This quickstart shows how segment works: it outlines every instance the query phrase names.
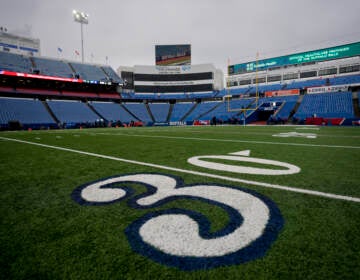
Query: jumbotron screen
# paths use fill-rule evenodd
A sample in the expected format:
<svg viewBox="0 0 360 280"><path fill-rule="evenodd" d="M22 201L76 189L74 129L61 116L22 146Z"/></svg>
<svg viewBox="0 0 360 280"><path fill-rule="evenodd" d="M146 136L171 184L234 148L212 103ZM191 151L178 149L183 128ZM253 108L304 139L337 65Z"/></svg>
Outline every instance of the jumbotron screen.
<svg viewBox="0 0 360 280"><path fill-rule="evenodd" d="M156 65L164 66L185 65L190 65L191 63L191 45L187 44L183 45L156 45L155 47L155 51Z"/></svg>

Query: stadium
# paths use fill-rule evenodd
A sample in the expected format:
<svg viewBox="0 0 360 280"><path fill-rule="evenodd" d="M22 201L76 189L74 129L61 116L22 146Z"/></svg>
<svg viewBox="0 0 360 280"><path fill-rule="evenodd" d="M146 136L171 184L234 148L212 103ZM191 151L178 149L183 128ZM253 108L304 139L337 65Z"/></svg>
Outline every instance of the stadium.
<svg viewBox="0 0 360 280"><path fill-rule="evenodd" d="M192 44L155 45L154 64L119 65L116 69L106 64L42 55L39 39L18 35L0 27L0 129L1 185L0 274L5 279L358 279L360 275L360 197L358 168L360 164L360 41L356 40L342 44L328 44L325 48L297 50L263 58L257 55L251 59L228 64L225 73L213 63L193 63L195 54ZM88 23L88 15L74 13L74 20L82 25Z"/></svg>

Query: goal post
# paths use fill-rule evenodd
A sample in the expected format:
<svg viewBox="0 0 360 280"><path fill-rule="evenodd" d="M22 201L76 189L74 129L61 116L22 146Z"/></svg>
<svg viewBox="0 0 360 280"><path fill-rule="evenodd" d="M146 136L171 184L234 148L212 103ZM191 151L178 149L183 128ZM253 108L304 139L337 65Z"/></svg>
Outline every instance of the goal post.
<svg viewBox="0 0 360 280"><path fill-rule="evenodd" d="M259 52L257 52L256 55L256 60L255 85L256 89L255 102L255 108L231 108L231 102L232 96L230 93L230 88L228 84L227 93L223 98L224 102L228 103L227 104L226 109L227 107L227 112L242 112L246 117L246 112L249 111L254 111L258 109L259 105L259 100L258 73L258 68ZM228 70L230 66L230 59L228 59Z"/></svg>

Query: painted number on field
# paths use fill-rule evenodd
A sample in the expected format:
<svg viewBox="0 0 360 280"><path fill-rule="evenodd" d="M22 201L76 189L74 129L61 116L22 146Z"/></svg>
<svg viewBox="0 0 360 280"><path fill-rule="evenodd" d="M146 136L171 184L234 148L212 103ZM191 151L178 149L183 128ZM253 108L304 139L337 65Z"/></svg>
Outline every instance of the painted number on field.
<svg viewBox="0 0 360 280"><path fill-rule="evenodd" d="M220 266L244 263L262 257L276 238L283 225L283 219L280 212L275 203L265 197L250 190L237 187L207 184L185 185L181 178L160 174L130 174L107 178L78 187L72 194L72 198L79 204L95 206L119 202L127 198L129 207L140 209L146 209L161 206L178 199L185 199L198 201L219 207L227 213L229 220L223 228L215 232L210 232L211 224L205 214L185 209L173 208L148 213L128 226L125 233L131 246L134 251L157 262L184 270L206 269ZM147 188L146 193L131 198L133 191L130 184L141 184Z"/></svg>
<svg viewBox="0 0 360 280"><path fill-rule="evenodd" d="M272 135L274 137L288 138L292 137L303 138L313 139L317 138L317 134L313 133L304 133L292 132L288 132L286 133L280 133Z"/></svg>
<svg viewBox="0 0 360 280"><path fill-rule="evenodd" d="M298 167L288 163L278 161L259 158L249 157L250 153L250 150L246 150L226 155L209 155L190 157L187 162L193 165L202 167L214 170L231 172L238 173L248 174L265 175L286 175L298 173L302 170ZM269 167L267 168L262 168L252 167L241 165L236 165L214 162L208 161L209 159L233 161L237 162L250 163L254 163L264 165ZM280 169L275 169L272 167L280 167Z"/></svg>

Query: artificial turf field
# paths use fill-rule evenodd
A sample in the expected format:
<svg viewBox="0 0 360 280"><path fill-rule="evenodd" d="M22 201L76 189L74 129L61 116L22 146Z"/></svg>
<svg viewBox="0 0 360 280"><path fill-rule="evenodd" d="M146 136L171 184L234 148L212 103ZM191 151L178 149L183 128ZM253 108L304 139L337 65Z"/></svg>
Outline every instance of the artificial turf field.
<svg viewBox="0 0 360 280"><path fill-rule="evenodd" d="M212 127L168 127L6 132L0 132L0 205L1 215L0 238L0 279L360 279L360 127L237 126ZM253 240L249 250L231 251L240 238L230 241L230 257L220 257L208 265L207 260L218 253L211 243L224 239L246 221L222 202L212 203L211 199L178 196L157 204L153 207L136 207L137 199L150 191L147 185L136 182L118 183L111 185L115 189L125 188L127 195L115 203L93 203L81 200L82 190L93 182L116 176L140 176L153 174L155 178L176 178L196 194L199 185L212 191L214 186L220 186L219 199L230 190L235 193L243 191L267 201L278 210L269 211L282 221L280 226L266 225L267 232L273 237L263 244ZM183 257L181 246L191 247L203 243L190 240L197 232L187 232L187 219L181 229L173 229L169 224L162 225L151 234L147 227L139 235L135 230L148 224L144 220L137 228L133 225L145 217L150 221L175 211L190 216L200 225L200 235L209 241L204 249L199 249L199 255ZM274 175L235 173L231 166L248 167L252 170L288 170L283 166L278 166L276 162L286 163L299 168L294 174ZM188 163L190 157L216 155L221 157L204 157L202 161L230 166L230 170L217 170ZM176 253L165 252L155 245L145 245L138 236L162 243L173 242ZM167 240L162 232L166 229L183 232L189 239ZM240 151L249 151L232 157L256 158L255 162L231 160L223 156ZM273 136L293 131L292 137L279 137ZM248 200L240 201L246 211ZM258 159L272 160L265 164ZM179 223L184 215L179 215Z"/></svg>

